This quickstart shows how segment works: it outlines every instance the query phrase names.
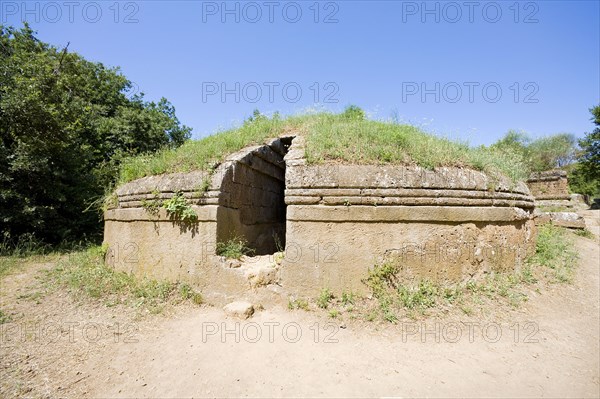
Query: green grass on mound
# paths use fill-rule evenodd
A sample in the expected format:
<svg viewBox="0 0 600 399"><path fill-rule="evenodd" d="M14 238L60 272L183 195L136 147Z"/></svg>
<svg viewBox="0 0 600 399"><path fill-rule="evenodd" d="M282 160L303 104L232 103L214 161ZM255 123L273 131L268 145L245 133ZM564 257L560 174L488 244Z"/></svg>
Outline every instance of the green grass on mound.
<svg viewBox="0 0 600 399"><path fill-rule="evenodd" d="M320 113L294 116L283 119L277 116L270 118L258 115L244 123L241 127L229 130L198 140L191 140L175 150L164 150L157 153L128 159L122 164L119 181L122 184L145 176L196 170L207 170L230 154L250 145L263 144L265 140L285 134L303 134L306 138L306 156L309 163L320 163L332 161L361 164L393 164L418 165L429 169L440 166L467 167L493 174L502 173L515 180L525 179L527 171L518 155L494 150L484 146L472 147L465 143L457 142L426 133L413 126L365 119L361 113L356 114L356 108L341 114Z"/></svg>

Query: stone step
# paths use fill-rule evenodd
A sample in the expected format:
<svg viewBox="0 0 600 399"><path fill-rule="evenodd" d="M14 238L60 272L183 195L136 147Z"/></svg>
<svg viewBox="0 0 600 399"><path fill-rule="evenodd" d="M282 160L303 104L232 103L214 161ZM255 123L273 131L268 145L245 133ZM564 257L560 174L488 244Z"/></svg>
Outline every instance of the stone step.
<svg viewBox="0 0 600 399"><path fill-rule="evenodd" d="M284 289L279 284L279 262L282 257L278 254L257 256L244 256L239 260L215 257L211 275L203 280L210 280L199 288L208 303L214 306L221 306L240 301L253 304L255 308L269 307L279 303L287 297ZM243 314L239 315L235 312L224 309L227 314L236 315L243 318Z"/></svg>
<svg viewBox="0 0 600 399"><path fill-rule="evenodd" d="M221 261L222 266L227 268L234 269L248 282L250 288L256 288L276 283L277 279L278 264L277 263L277 255L264 255L260 256L244 256L239 260L222 258Z"/></svg>

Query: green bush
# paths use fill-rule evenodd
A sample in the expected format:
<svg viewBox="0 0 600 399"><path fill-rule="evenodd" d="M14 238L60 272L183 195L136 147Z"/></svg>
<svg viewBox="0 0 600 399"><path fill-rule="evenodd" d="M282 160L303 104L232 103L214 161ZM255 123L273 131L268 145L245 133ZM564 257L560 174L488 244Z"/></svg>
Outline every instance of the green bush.
<svg viewBox="0 0 600 399"><path fill-rule="evenodd" d="M490 148L501 152L507 156L512 157L524 167L524 172L527 176L533 172L539 172L559 168L565 168L575 159L576 151L576 141L574 136L570 134L557 134L539 138L534 140L529 137L526 133L513 131L511 130L502 138L492 145Z"/></svg>
<svg viewBox="0 0 600 399"><path fill-rule="evenodd" d="M245 255L251 255L254 253L254 249L247 247L247 241L241 237L236 236L225 242L218 242L216 246L216 251L217 255L223 256L230 259L239 259Z"/></svg>
<svg viewBox="0 0 600 399"><path fill-rule="evenodd" d="M329 304L334 297L333 293L328 289L324 288L321 292L319 296L316 301L318 307L324 309L328 308Z"/></svg>
<svg viewBox="0 0 600 399"><path fill-rule="evenodd" d="M596 127L592 132L586 133L584 137L578 141L581 151L577 159L577 163L572 168L569 175L569 185L572 192L589 195L591 197L595 197L600 198L600 105L590 109L593 116L592 119Z"/></svg>
<svg viewBox="0 0 600 399"><path fill-rule="evenodd" d="M552 270L556 279L560 282L568 282L572 281L574 267L578 258L577 254L573 248L573 242L564 229L548 224L539 227L535 254L529 259L529 263L541 265L546 267Z"/></svg>
<svg viewBox="0 0 600 399"><path fill-rule="evenodd" d="M354 105L349 105L342 114L342 117L349 120L360 121L364 120L366 115L364 111L360 108L359 107Z"/></svg>
<svg viewBox="0 0 600 399"><path fill-rule="evenodd" d="M175 115L175 109L165 98L156 103L144 101L143 95L126 96L133 84L115 68L108 68L100 63L88 61L76 53L54 47L37 39L27 24L20 30L0 25L0 132L0 231L10 233L11 238L33 233L39 241L54 244L67 240L79 240L85 236L99 237L102 226L96 205L101 202L107 188L115 184L121 161L128 156L150 153L166 147L171 148L181 145L190 135L190 128L181 125Z"/></svg>

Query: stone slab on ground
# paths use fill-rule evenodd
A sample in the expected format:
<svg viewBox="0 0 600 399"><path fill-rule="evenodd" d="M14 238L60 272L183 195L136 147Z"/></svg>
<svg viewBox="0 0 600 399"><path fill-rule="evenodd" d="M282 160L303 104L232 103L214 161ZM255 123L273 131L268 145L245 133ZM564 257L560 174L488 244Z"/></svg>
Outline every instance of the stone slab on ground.
<svg viewBox="0 0 600 399"><path fill-rule="evenodd" d="M536 215L535 220L536 225L541 225L546 223L550 223L556 226L578 229L585 229L586 226L584 218L574 212L543 212Z"/></svg>
<svg viewBox="0 0 600 399"><path fill-rule="evenodd" d="M252 304L248 302L244 301L237 301L228 304L223 308L227 315L235 317L242 319L247 319L252 316L254 312L254 308Z"/></svg>

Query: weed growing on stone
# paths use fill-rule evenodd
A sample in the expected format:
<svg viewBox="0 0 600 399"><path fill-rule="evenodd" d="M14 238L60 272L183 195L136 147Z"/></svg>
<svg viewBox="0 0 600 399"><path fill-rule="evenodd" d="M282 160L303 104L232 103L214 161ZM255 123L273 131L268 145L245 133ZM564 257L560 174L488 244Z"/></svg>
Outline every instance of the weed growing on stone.
<svg viewBox="0 0 600 399"><path fill-rule="evenodd" d="M212 177L208 176L203 179L202 183L199 188L199 192L202 194L206 193L209 190L211 182L211 178Z"/></svg>
<svg viewBox="0 0 600 399"><path fill-rule="evenodd" d="M158 190L154 190L152 194L153 195L153 199L143 199L141 202L142 208L143 208L150 214L154 216L157 216L161 207L162 207L162 200L158 198L158 197L160 193Z"/></svg>
<svg viewBox="0 0 600 399"><path fill-rule="evenodd" d="M235 259L239 260L242 256L247 255L251 255L254 253L254 249L248 247L245 239L241 237L235 236L227 241L217 243L216 248L217 255L223 256L229 259Z"/></svg>
<svg viewBox="0 0 600 399"><path fill-rule="evenodd" d="M158 197L160 193L154 190L152 199L146 199L142 200L142 206L147 212L153 216L158 216L160 209L165 209L171 219L183 223L191 223L196 222L198 218L196 213L186 199L182 192L177 192L170 199L163 200Z"/></svg>
<svg viewBox="0 0 600 399"><path fill-rule="evenodd" d="M176 220L180 221L184 223L191 223L197 221L198 217L196 213L193 208L189 205L187 201L181 192L177 192L174 196L169 199L163 201L161 206L166 210L168 215L172 218Z"/></svg>
<svg viewBox="0 0 600 399"><path fill-rule="evenodd" d="M105 191L105 193L103 197L99 199L95 205L103 212L105 212L110 209L114 208L118 206L118 197L113 187L108 187Z"/></svg>

